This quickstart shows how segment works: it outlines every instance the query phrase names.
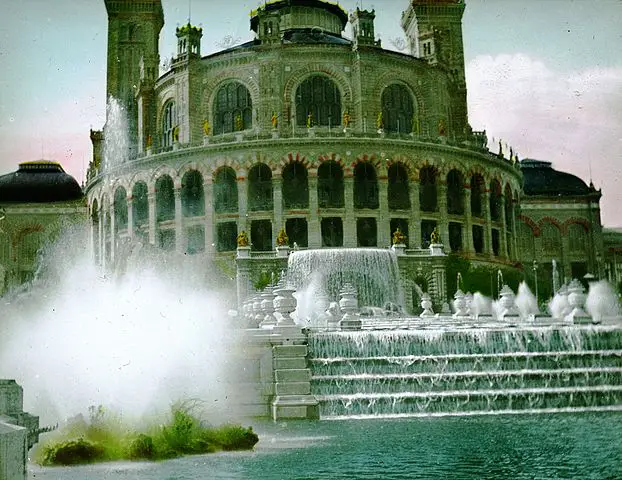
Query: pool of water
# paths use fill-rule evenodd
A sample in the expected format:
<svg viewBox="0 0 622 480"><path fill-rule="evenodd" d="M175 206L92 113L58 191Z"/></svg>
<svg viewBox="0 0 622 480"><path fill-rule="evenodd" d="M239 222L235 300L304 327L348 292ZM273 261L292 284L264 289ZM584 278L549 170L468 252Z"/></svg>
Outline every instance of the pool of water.
<svg viewBox="0 0 622 480"><path fill-rule="evenodd" d="M168 480L229 479L293 479L299 480L326 479L547 479L622 479L622 413L572 414L400 419L303 422L255 423L253 428L260 434L260 441L253 452L225 453L187 457L159 463L114 463L66 468L43 468L30 464L28 478L48 480L160 479Z"/></svg>

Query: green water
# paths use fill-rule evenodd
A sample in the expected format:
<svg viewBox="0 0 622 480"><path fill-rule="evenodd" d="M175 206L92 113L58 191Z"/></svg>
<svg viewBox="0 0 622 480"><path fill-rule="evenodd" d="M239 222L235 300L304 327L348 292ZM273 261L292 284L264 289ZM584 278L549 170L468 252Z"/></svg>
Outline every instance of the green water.
<svg viewBox="0 0 622 480"><path fill-rule="evenodd" d="M146 463L119 463L67 468L42 468L30 465L28 478L51 480L157 479L172 480L224 479L292 479L301 480L324 479L547 479L622 479L622 413L585 414L570 414L407 419L403 420L364 420L301 422L257 423L253 427L260 435L260 441L253 452L215 454L190 457L154 464Z"/></svg>

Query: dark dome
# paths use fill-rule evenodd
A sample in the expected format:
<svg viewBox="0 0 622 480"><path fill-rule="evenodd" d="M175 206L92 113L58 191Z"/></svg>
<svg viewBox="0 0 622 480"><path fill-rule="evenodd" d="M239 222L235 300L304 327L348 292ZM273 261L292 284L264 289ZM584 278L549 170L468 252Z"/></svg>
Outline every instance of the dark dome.
<svg viewBox="0 0 622 480"><path fill-rule="evenodd" d="M549 196L572 195L584 195L592 193L592 189L587 186L585 182L576 176L568 173L555 170L551 167L551 162L541 161L530 159L523 159L520 164L523 175L524 183L523 189L526 195L540 195Z"/></svg>
<svg viewBox="0 0 622 480"><path fill-rule="evenodd" d="M265 3L257 9L251 12L251 30L257 32L259 21L259 13L266 12L275 11L291 7L310 7L319 8L327 11L338 17L341 23L341 29L343 30L348 20L348 15L344 9L335 3L327 3L321 0L277 0ZM297 26L293 25L291 26L295 28Z"/></svg>
<svg viewBox="0 0 622 480"><path fill-rule="evenodd" d="M29 203L42 203L67 201L81 199L83 195L81 188L76 180L64 171L59 163L41 160L30 162L20 163L17 171L0 177L0 202Z"/></svg>

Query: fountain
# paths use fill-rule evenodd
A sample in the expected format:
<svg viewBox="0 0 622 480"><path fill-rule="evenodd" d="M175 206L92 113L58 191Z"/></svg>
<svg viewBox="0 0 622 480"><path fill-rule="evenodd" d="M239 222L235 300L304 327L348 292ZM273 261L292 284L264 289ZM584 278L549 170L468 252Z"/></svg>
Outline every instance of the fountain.
<svg viewBox="0 0 622 480"><path fill-rule="evenodd" d="M359 305L383 307L388 303L403 305L402 296L400 290L399 272L396 254L391 249L364 248L350 249L337 248L333 249L301 250L291 253L288 260L288 277L293 287L298 291L306 289L310 284L310 279L321 278L321 286L331 301L338 301L341 288L348 282L356 288Z"/></svg>

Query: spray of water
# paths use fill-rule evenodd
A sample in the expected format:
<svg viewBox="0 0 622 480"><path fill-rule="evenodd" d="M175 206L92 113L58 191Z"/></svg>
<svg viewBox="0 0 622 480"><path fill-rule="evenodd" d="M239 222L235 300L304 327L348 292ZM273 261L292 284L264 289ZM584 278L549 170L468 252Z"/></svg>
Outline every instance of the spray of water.
<svg viewBox="0 0 622 480"><path fill-rule="evenodd" d="M527 284L524 281L519 284L517 295L515 301L516 306L519 311L521 318L526 319L530 317L539 313L539 309L538 307L537 300L534 295L529 288Z"/></svg>
<svg viewBox="0 0 622 480"><path fill-rule="evenodd" d="M26 390L25 408L41 416L42 423L53 423L86 411L89 406L103 404L131 418L166 411L171 402L185 398L199 398L209 405L208 411L222 418L220 406L234 412L227 398L236 398L235 386L230 382L238 368L235 360L239 344L227 314L227 298L223 292L209 291L206 286L215 274L194 259L194 268L169 254L164 261L156 255L153 262L131 260L124 275L108 279L92 261L85 247L88 243L83 232L72 232L47 253L37 279L23 293L2 298L0 322L0 378L15 378Z"/></svg>
<svg viewBox="0 0 622 480"><path fill-rule="evenodd" d="M104 149L103 153L104 163L103 167L104 171L109 171L129 160L129 144L128 123L127 114L124 107L118 100L111 96L108 101L106 116L106 124L104 128Z"/></svg>
<svg viewBox="0 0 622 480"><path fill-rule="evenodd" d="M597 282L591 283L589 289L585 305L587 311L595 322L599 323L608 318L619 317L622 315L622 310L614 288L606 281L602 280Z"/></svg>

